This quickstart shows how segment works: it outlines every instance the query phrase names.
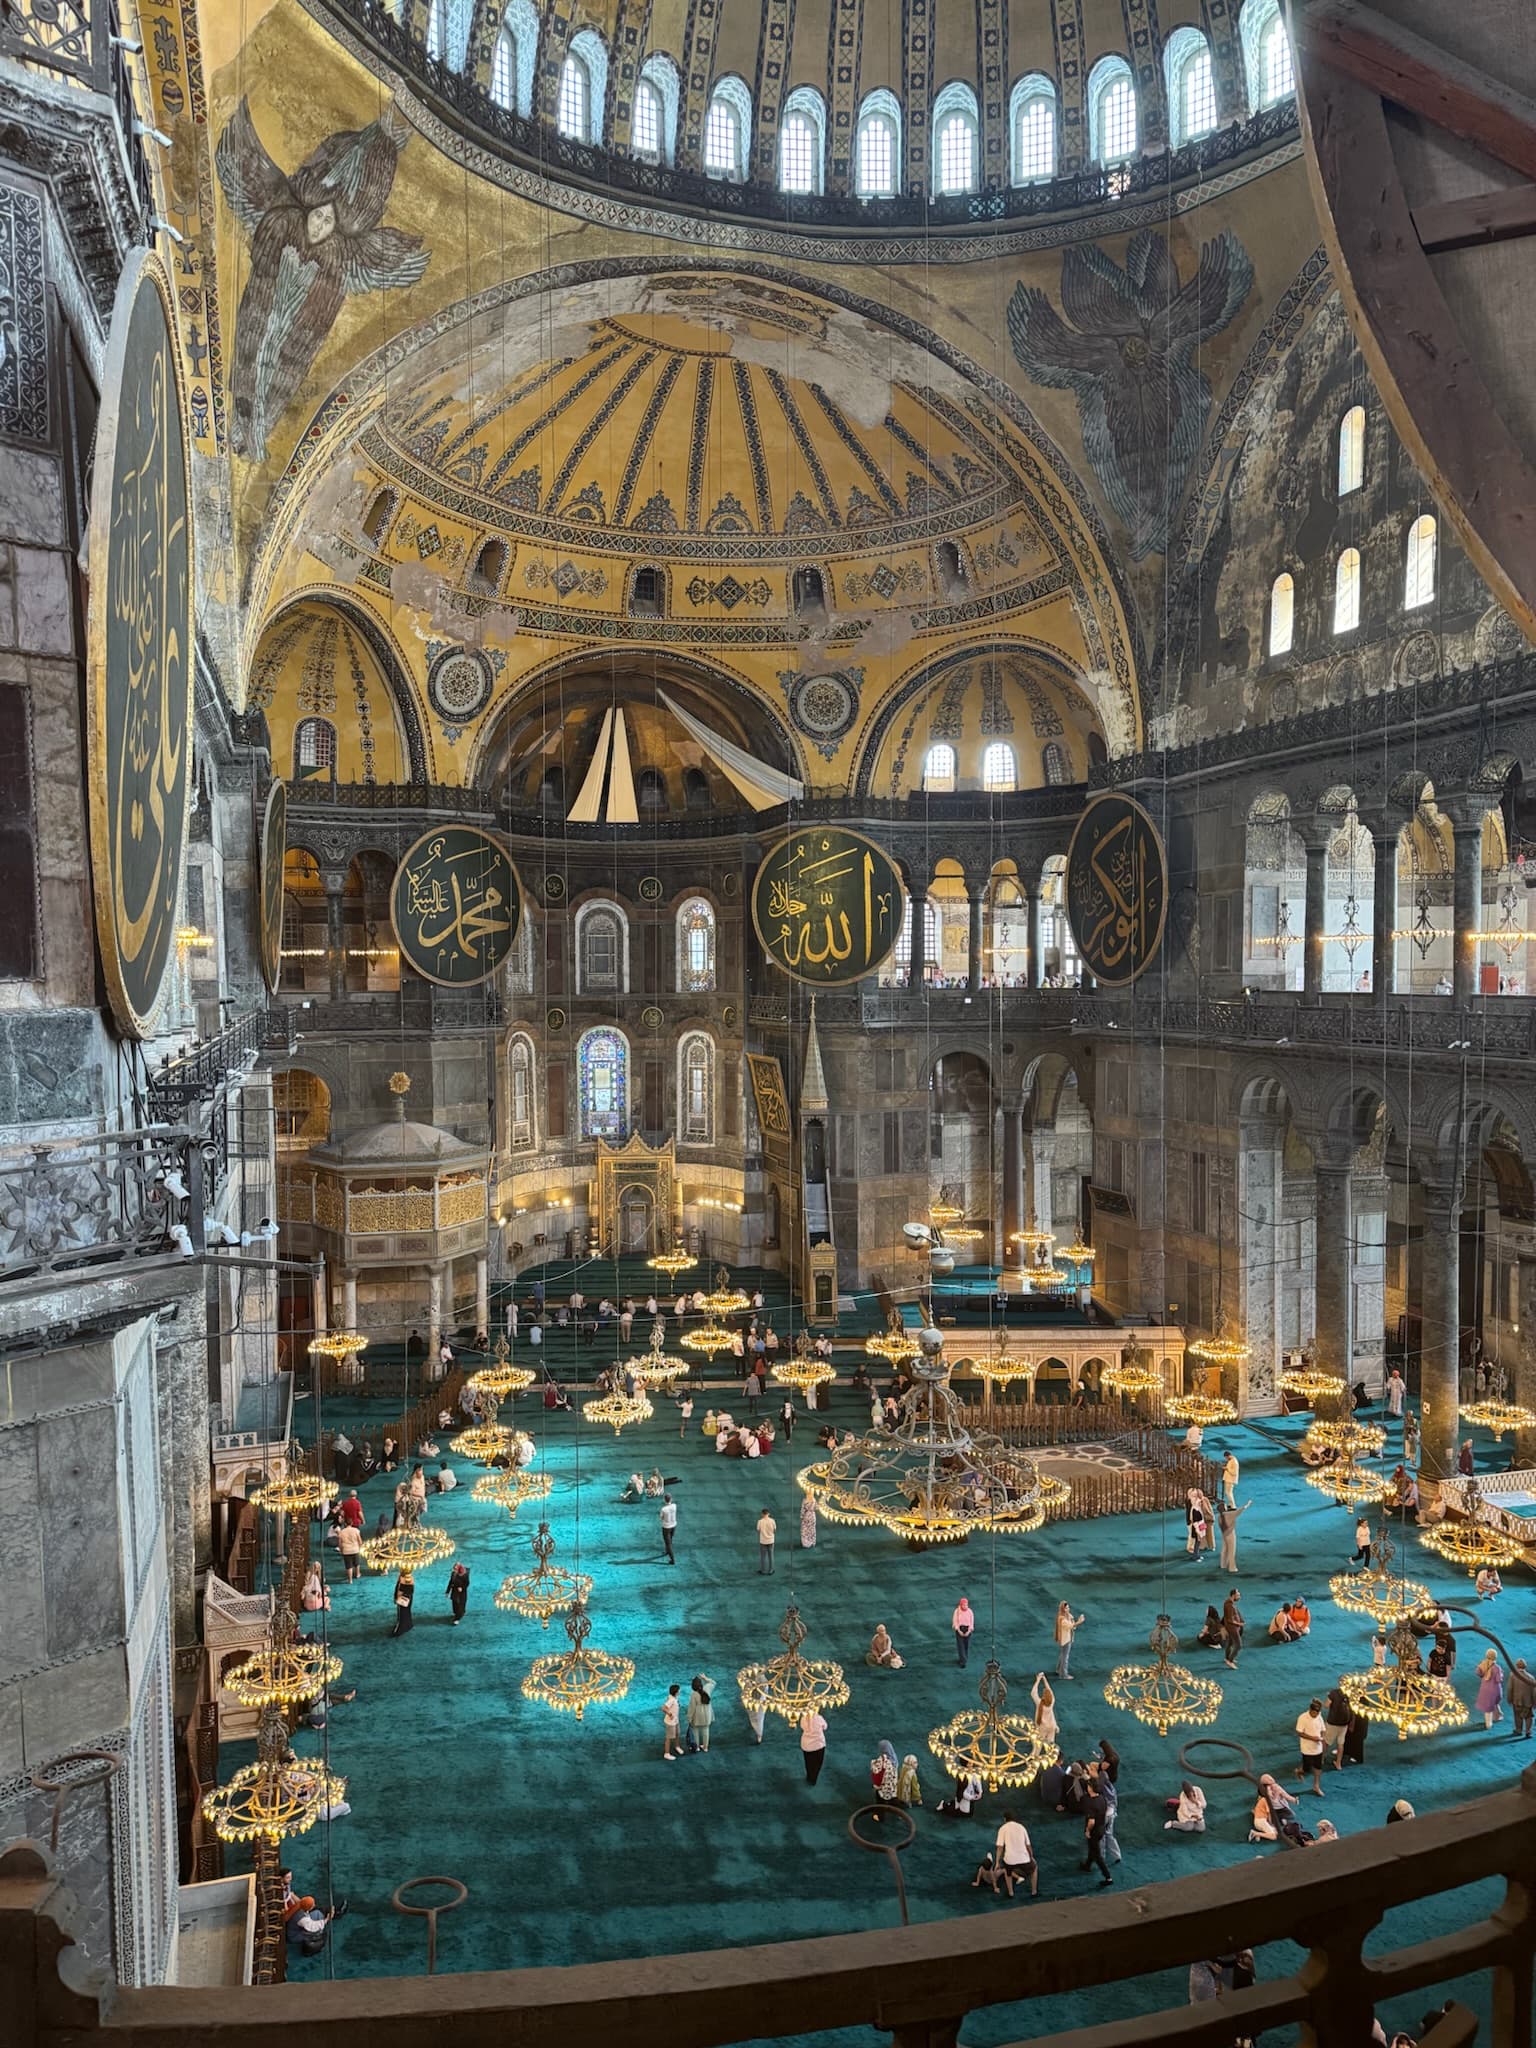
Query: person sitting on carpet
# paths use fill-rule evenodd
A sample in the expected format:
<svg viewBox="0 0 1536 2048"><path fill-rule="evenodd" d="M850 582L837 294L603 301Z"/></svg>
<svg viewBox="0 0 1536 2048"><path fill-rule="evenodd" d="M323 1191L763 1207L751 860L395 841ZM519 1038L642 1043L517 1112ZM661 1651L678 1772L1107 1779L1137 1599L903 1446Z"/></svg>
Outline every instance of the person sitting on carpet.
<svg viewBox="0 0 1536 2048"><path fill-rule="evenodd" d="M397 1443L393 1437L386 1435L383 1440L380 1464L383 1471L389 1473L395 1470L400 1460Z"/></svg>
<svg viewBox="0 0 1536 2048"><path fill-rule="evenodd" d="M301 1593L301 1606L305 1612L316 1612L329 1609L331 1604L329 1593L323 1582L320 1562L311 1562Z"/></svg>
<svg viewBox="0 0 1536 2048"><path fill-rule="evenodd" d="M1477 1571L1475 1584L1479 1600L1496 1598L1502 1591L1502 1584L1498 1571L1489 1566L1485 1566Z"/></svg>
<svg viewBox="0 0 1536 2048"><path fill-rule="evenodd" d="M954 1782L954 1795L940 1802L935 1809L936 1813L951 1817L967 1817L984 1794L981 1778L973 1773L963 1779L957 1778Z"/></svg>
<svg viewBox="0 0 1536 2048"><path fill-rule="evenodd" d="M1288 1643L1297 1640L1299 1633L1292 1624L1289 1607L1283 1602L1271 1618L1267 1632L1269 1637L1279 1642Z"/></svg>
<svg viewBox="0 0 1536 2048"><path fill-rule="evenodd" d="M923 1804L921 1795L916 1755L910 1754L903 1758L898 1781L897 1802L909 1807L919 1807Z"/></svg>
<svg viewBox="0 0 1536 2048"><path fill-rule="evenodd" d="M760 1426L756 1433L760 1455L767 1455L772 1452L775 1440L772 1425L765 1421Z"/></svg>
<svg viewBox="0 0 1536 2048"><path fill-rule="evenodd" d="M1291 1624L1298 1637L1304 1637L1310 1633L1311 1625L1310 1611L1303 1596L1297 1594L1290 1603L1289 1612Z"/></svg>
<svg viewBox="0 0 1536 2048"><path fill-rule="evenodd" d="M625 1489L619 1498L622 1503L638 1502L645 1497L645 1485L641 1475L634 1471L630 1476Z"/></svg>
<svg viewBox="0 0 1536 2048"><path fill-rule="evenodd" d="M664 1490L663 1479L659 1468L653 1468L645 1483L645 1491L648 1498L660 1499Z"/></svg>
<svg viewBox="0 0 1536 2048"><path fill-rule="evenodd" d="M1387 1825L1416 1819L1415 1808L1405 1799L1396 1800L1384 1818Z"/></svg>
<svg viewBox="0 0 1536 2048"><path fill-rule="evenodd" d="M895 1651L893 1643L888 1631L883 1623L878 1625L871 1640L865 1659L867 1665L892 1669L902 1669L903 1661Z"/></svg>
<svg viewBox="0 0 1536 2048"><path fill-rule="evenodd" d="M893 1803L897 1799L900 1773L894 1746L887 1740L881 1740L876 1753L870 1760L870 1775L876 1801L880 1803Z"/></svg>
<svg viewBox="0 0 1536 2048"><path fill-rule="evenodd" d="M432 1439L429 1432L417 1446L415 1455L418 1459L439 1458L441 1454L440 1448Z"/></svg>
<svg viewBox="0 0 1536 2048"><path fill-rule="evenodd" d="M1221 1614L1218 1608L1208 1604L1205 1618L1197 1638L1197 1643L1201 1646L1213 1648L1221 1647L1223 1638Z"/></svg>
<svg viewBox="0 0 1536 2048"><path fill-rule="evenodd" d="M1187 1779L1182 1781L1180 1795L1167 1803L1173 1810L1173 1817L1164 1822L1165 1831L1175 1831L1187 1833L1201 1833L1205 1831L1206 1796L1201 1788Z"/></svg>
<svg viewBox="0 0 1536 2048"><path fill-rule="evenodd" d="M440 1462L433 1482L435 1490L440 1493L450 1492L456 1488L458 1483L455 1473L445 1461Z"/></svg>
<svg viewBox="0 0 1536 2048"><path fill-rule="evenodd" d="M1249 1842L1278 1841L1283 1823L1287 1818L1294 1820L1294 1801L1270 1773L1260 1776L1258 1795L1253 1809Z"/></svg>
<svg viewBox="0 0 1536 2048"><path fill-rule="evenodd" d="M701 1434L712 1439L717 1435L718 1421L712 1406L706 1410L706 1414L701 1424Z"/></svg>

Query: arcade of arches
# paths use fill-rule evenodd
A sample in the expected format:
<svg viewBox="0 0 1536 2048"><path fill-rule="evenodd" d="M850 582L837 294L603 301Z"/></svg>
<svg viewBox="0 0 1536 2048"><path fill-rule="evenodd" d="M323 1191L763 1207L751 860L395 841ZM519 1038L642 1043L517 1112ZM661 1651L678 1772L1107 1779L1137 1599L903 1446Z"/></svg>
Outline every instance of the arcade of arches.
<svg viewBox="0 0 1536 2048"><path fill-rule="evenodd" d="M1157 2041L1213 1954L1254 1946L1266 2039L1417 2039L1423 1999L1456 1993L1501 2048L1528 2016L1532 1930L1520 1919L1495 1987L1456 1902L1536 1880L1499 1734L1529 1732L1536 1393L1536 673L1519 583L1367 322L1333 215L1294 7L1181 0L273 0L79 6L0 6L0 1311L0 1998L40 2048L131 2025L146 2048L266 2025L285 2048L330 2018L403 2048L417 2025L604 2038L618 1996L640 2040L874 2042ZM1327 1782L1356 1918L1250 1872L1336 1853L1180 1750L1199 1730L1288 1775L1306 1708L1391 1651L1446 1721ZM1496 234L1408 175L1401 218L1513 267L1483 341L1528 300L1529 209L1500 166ZM1348 1555L1425 1584L1463 1644L1391 1642L1329 1588ZM996 1659L1027 1764L972 1798L942 1738ZM1160 1731L1115 1691L1163 1615L1219 1702ZM1015 1801L1049 1932L949 1933L1014 1897L971 1879ZM753 1670L795 1635L794 1602L827 1714L762 1716ZM847 1838L872 1794L915 1821L896 1933L883 1859ZM26 1916L61 1917L123 2003L59 1988ZM625 1674L579 1718L549 1712L549 1689L586 1680L585 1627ZM469 1888L424 1944L396 1887L431 1870ZM1529 11L1494 0L1503 76L1536 94ZM1105 1819L1149 1926L1090 1896ZM1400 1797L1425 1821L1384 1887L1367 1840ZM263 1695L240 1660L324 1660L346 1675ZM219 1818L249 1782L290 1805L268 1831ZM1455 1544L1487 1546L1508 1587L1477 1603ZM1374 1910L1416 1961L1364 1975ZM640 1359L684 1358L689 1402Z"/></svg>

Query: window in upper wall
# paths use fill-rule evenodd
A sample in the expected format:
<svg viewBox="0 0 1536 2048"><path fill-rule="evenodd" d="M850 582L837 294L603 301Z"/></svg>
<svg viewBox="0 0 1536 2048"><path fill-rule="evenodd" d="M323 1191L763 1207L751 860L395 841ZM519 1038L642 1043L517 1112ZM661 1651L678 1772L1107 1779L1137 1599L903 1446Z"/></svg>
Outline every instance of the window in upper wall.
<svg viewBox="0 0 1536 2048"><path fill-rule="evenodd" d="M628 1065L629 1051L626 1039L618 1031L602 1027L585 1033L578 1046L578 1077L580 1132L581 1139L621 1140L627 1135L629 1115Z"/></svg>
<svg viewBox="0 0 1536 2048"><path fill-rule="evenodd" d="M631 133L632 146L636 154L667 165L675 161L677 124L680 96L680 79L676 65L663 53L655 53L646 59L641 68L636 88Z"/></svg>
<svg viewBox="0 0 1536 2048"><path fill-rule="evenodd" d="M653 767L646 767L639 770L635 778L637 807L641 811L659 812L668 809L666 785L661 771Z"/></svg>
<svg viewBox="0 0 1536 2048"><path fill-rule="evenodd" d="M1360 581L1361 565L1359 551L1351 547L1340 554L1336 567L1333 630L1336 635L1351 631L1358 627L1360 615Z"/></svg>
<svg viewBox="0 0 1536 2048"><path fill-rule="evenodd" d="M532 1043L528 1038L520 1036L513 1040L509 1053L510 1143L515 1148L529 1148L535 1144L534 1104L535 1055Z"/></svg>
<svg viewBox="0 0 1536 2048"><path fill-rule="evenodd" d="M629 609L633 616L659 616L663 608L664 585L662 571L655 567L641 567L634 572Z"/></svg>
<svg viewBox="0 0 1536 2048"><path fill-rule="evenodd" d="M956 750L950 744L941 742L930 746L925 759L923 781L924 790L941 794L954 790L957 770Z"/></svg>
<svg viewBox="0 0 1536 2048"><path fill-rule="evenodd" d="M584 906L577 918L578 993L584 994L624 992L627 986L626 953L627 928L622 912L613 905L598 903Z"/></svg>
<svg viewBox="0 0 1536 2048"><path fill-rule="evenodd" d="M789 94L782 110L779 140L779 184L782 191L792 194L816 194L822 190L825 111L819 94L811 87L798 87Z"/></svg>
<svg viewBox="0 0 1536 2048"><path fill-rule="evenodd" d="M1294 618L1294 584L1292 576L1287 572L1282 572L1274 580L1271 591L1268 642L1268 653L1272 658L1290 652L1293 644Z"/></svg>
<svg viewBox="0 0 1536 2048"><path fill-rule="evenodd" d="M429 59L441 60L445 53L445 0L429 0L425 28L425 52Z"/></svg>
<svg viewBox="0 0 1536 2048"><path fill-rule="evenodd" d="M855 161L855 190L860 199L892 198L897 193L900 170L900 108L894 96L888 90L881 89L866 96L862 104L856 136Z"/></svg>
<svg viewBox="0 0 1536 2048"><path fill-rule="evenodd" d="M709 1144L714 1141L713 1088L714 1049L711 1041L704 1033L691 1033L683 1040L679 1048L678 1065L679 1112L682 1142L694 1144Z"/></svg>
<svg viewBox="0 0 1536 2048"><path fill-rule="evenodd" d="M792 579L792 592L794 609L798 617L814 617L824 614L826 609L823 576L818 568L808 567L795 570Z"/></svg>
<svg viewBox="0 0 1536 2048"><path fill-rule="evenodd" d="M1042 75L1037 74L1016 84L1012 98L1012 182L1016 185L1047 181L1056 175L1056 97L1054 84Z"/></svg>
<svg viewBox="0 0 1536 2048"><path fill-rule="evenodd" d="M560 134L568 138L584 142L589 140L590 79L584 61L573 53L568 53L563 62L560 74L557 104L557 127Z"/></svg>
<svg viewBox="0 0 1536 2048"><path fill-rule="evenodd" d="M1348 409L1341 420L1338 436L1338 494L1341 498L1361 488L1363 479L1366 414L1363 406L1355 405Z"/></svg>
<svg viewBox="0 0 1536 2048"><path fill-rule="evenodd" d="M1277 0L1244 0L1239 22L1250 105L1255 111L1269 107L1294 93L1294 74L1290 44Z"/></svg>
<svg viewBox="0 0 1536 2048"><path fill-rule="evenodd" d="M470 572L470 580L481 589L492 594L499 590L506 569L508 553L506 543L498 539L487 539L479 549Z"/></svg>
<svg viewBox="0 0 1536 2048"><path fill-rule="evenodd" d="M492 100L504 109L515 110L517 97L516 87L518 55L516 38L509 29L503 28L498 36L493 53L490 90Z"/></svg>
<svg viewBox="0 0 1536 2048"><path fill-rule="evenodd" d="M1049 786L1063 786L1073 781L1071 754L1063 743L1052 741L1045 745L1042 752L1042 763L1045 783Z"/></svg>
<svg viewBox="0 0 1536 2048"><path fill-rule="evenodd" d="M643 78L637 83L633 108L631 136L633 150L635 155L659 162L661 151L661 124L662 108L660 95L655 86Z"/></svg>
<svg viewBox="0 0 1536 2048"><path fill-rule="evenodd" d="M712 906L703 897L693 897L684 902L677 912L677 987L683 993L712 993L716 986L716 919Z"/></svg>
<svg viewBox="0 0 1536 2048"><path fill-rule="evenodd" d="M1437 531L1436 520L1432 515L1424 514L1417 518L1410 527L1407 540L1404 605L1408 610L1432 603L1435 595L1436 573Z"/></svg>
<svg viewBox="0 0 1536 2048"><path fill-rule="evenodd" d="M968 579L964 561L957 544L949 541L940 541L935 550L940 586L945 596L952 598L963 596L968 588Z"/></svg>
<svg viewBox="0 0 1536 2048"><path fill-rule="evenodd" d="M294 737L294 773L296 779L311 779L333 773L336 765L336 730L330 721L315 716L299 720Z"/></svg>
<svg viewBox="0 0 1536 2048"><path fill-rule="evenodd" d="M983 789L992 792L1011 792L1017 788L1017 768L1014 748L1005 742L993 742L987 746L983 758Z"/></svg>
<svg viewBox="0 0 1536 2048"><path fill-rule="evenodd" d="M979 129L976 98L972 87L960 81L951 81L938 92L932 108L933 189L939 197L971 193L977 188L978 135Z"/></svg>
<svg viewBox="0 0 1536 2048"><path fill-rule="evenodd" d="M395 492L386 489L377 492L368 507L363 520L363 532L369 540L379 542L385 537L395 509Z"/></svg>
<svg viewBox="0 0 1536 2048"><path fill-rule="evenodd" d="M1188 26L1175 29L1166 41L1163 54L1171 143L1176 148L1213 131L1217 122L1213 65L1209 43L1199 30Z"/></svg>
<svg viewBox="0 0 1536 2048"><path fill-rule="evenodd" d="M936 966L940 957L938 912L933 896L924 896L924 961L930 969ZM898 966L910 971L913 929L913 898L908 893L904 899L903 918L895 950L895 958Z"/></svg>
<svg viewBox="0 0 1536 2048"><path fill-rule="evenodd" d="M743 178L746 166L746 139L751 129L751 99L746 87L737 77L729 76L716 82L707 110L704 141L704 169L708 175L733 180Z"/></svg>
<svg viewBox="0 0 1536 2048"><path fill-rule="evenodd" d="M1114 166L1136 155L1138 144L1137 104L1133 76L1123 57L1105 57L1093 68L1088 89L1090 141L1093 160L1104 166Z"/></svg>

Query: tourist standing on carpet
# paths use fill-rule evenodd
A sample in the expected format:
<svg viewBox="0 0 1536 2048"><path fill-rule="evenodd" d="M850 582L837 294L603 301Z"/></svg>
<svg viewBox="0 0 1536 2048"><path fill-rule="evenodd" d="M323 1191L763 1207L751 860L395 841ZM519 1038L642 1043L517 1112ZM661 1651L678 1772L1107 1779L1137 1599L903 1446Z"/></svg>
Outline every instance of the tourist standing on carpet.
<svg viewBox="0 0 1536 2048"><path fill-rule="evenodd" d="M755 1744L761 1745L764 1737L766 1710L762 1703L755 1704L743 1699L743 1705L752 1731Z"/></svg>
<svg viewBox="0 0 1536 2048"><path fill-rule="evenodd" d="M666 1560L669 1565L675 1565L674 1537L677 1521L677 1509L670 1493L664 1493L659 1513L659 1521Z"/></svg>
<svg viewBox="0 0 1536 2048"><path fill-rule="evenodd" d="M1388 1378L1386 1390L1388 1414L1395 1419L1401 1419L1403 1415L1406 1390L1406 1385L1399 1367L1394 1365Z"/></svg>
<svg viewBox="0 0 1536 2048"><path fill-rule="evenodd" d="M809 1549L816 1547L817 1529L817 1511L814 1499L808 1494L803 1497L799 1515L800 1535L800 1548Z"/></svg>
<svg viewBox="0 0 1536 2048"><path fill-rule="evenodd" d="M1476 1710L1483 1715L1485 1729L1491 1729L1495 1722L1503 1720L1504 1675L1496 1652L1491 1646L1475 1668L1479 1683L1475 1702Z"/></svg>
<svg viewBox="0 0 1536 2048"><path fill-rule="evenodd" d="M1239 1462L1234 1452L1228 1450L1223 1464L1221 1476L1221 1491L1223 1500L1226 1505L1235 1507L1235 1490L1240 1472Z"/></svg>
<svg viewBox="0 0 1536 2048"><path fill-rule="evenodd" d="M1372 1535L1369 1521L1362 1513L1357 1519L1355 1534L1356 1549L1349 1563L1369 1566L1371 1559Z"/></svg>
<svg viewBox="0 0 1536 2048"><path fill-rule="evenodd" d="M1238 1589L1232 1586L1223 1605L1222 1616L1222 1637L1227 1668L1236 1669L1241 1650L1245 1624L1240 1607Z"/></svg>
<svg viewBox="0 0 1536 2048"><path fill-rule="evenodd" d="M338 1530L338 1548L343 1563L346 1581L353 1582L359 1579L363 1538L361 1528L343 1519Z"/></svg>
<svg viewBox="0 0 1536 2048"><path fill-rule="evenodd" d="M680 1686L674 1682L669 1688L668 1693L662 1704L664 1735L663 1760L674 1760L674 1756L681 1751L680 1730Z"/></svg>
<svg viewBox="0 0 1536 2048"><path fill-rule="evenodd" d="M796 1414L792 1396L787 1393L781 1411L781 1419L786 1444L791 1444Z"/></svg>
<svg viewBox="0 0 1536 2048"><path fill-rule="evenodd" d="M1216 1509L1217 1520L1221 1535L1220 1567L1225 1571L1237 1572L1236 1525L1241 1516L1252 1505L1251 1501L1240 1507L1230 1505L1224 1500Z"/></svg>
<svg viewBox="0 0 1536 2048"><path fill-rule="evenodd" d="M1058 1653L1056 1672L1058 1678L1071 1680L1070 1657L1076 1630L1085 1620L1085 1614L1072 1615L1070 1603L1064 1600L1059 1603L1054 1626L1054 1636Z"/></svg>
<svg viewBox="0 0 1536 2048"><path fill-rule="evenodd" d="M1085 1859L1081 1867L1085 1873L1096 1865L1101 1875L1101 1888L1112 1885L1113 1879L1104 1858L1104 1840L1108 1826L1108 1807L1104 1789L1095 1780L1083 1804L1084 1822Z"/></svg>
<svg viewBox="0 0 1536 2048"><path fill-rule="evenodd" d="M1314 1697L1295 1723L1299 1746L1298 1778L1312 1777L1311 1789L1316 1796L1324 1796L1320 1780L1327 1735L1327 1728L1322 1709L1323 1703Z"/></svg>
<svg viewBox="0 0 1536 2048"><path fill-rule="evenodd" d="M408 1571L398 1576L394 1594L395 1621L389 1635L397 1638L410 1631L413 1623L414 1577Z"/></svg>
<svg viewBox="0 0 1536 2048"><path fill-rule="evenodd" d="M470 1570L461 1560L453 1566L446 1588L446 1596L450 1602L452 1610L452 1625L458 1625L465 1613L470 1582Z"/></svg>
<svg viewBox="0 0 1536 2048"><path fill-rule="evenodd" d="M1324 1711L1326 1744L1332 1755L1335 1769L1342 1769L1343 1751L1353 1715L1353 1709L1341 1686L1337 1685L1328 1692Z"/></svg>
<svg viewBox="0 0 1536 2048"><path fill-rule="evenodd" d="M714 1682L701 1674L693 1677L687 1708L688 1748L703 1753L708 1753L713 1714L711 1694Z"/></svg>
<svg viewBox="0 0 1536 2048"><path fill-rule="evenodd" d="M825 1759L826 1747L826 1720L814 1707L800 1717L800 1743L807 1782L814 1786L817 1782Z"/></svg>
<svg viewBox="0 0 1536 2048"><path fill-rule="evenodd" d="M975 1627L975 1615L969 1604L967 1596L962 1596L951 1617L951 1625L955 1639L958 1665L963 1668L967 1665L970 1639Z"/></svg>
<svg viewBox="0 0 1536 2048"><path fill-rule="evenodd" d="M762 1381L755 1369L749 1372L743 1385L743 1394L747 1404L748 1416L755 1417L758 1413L758 1403L762 1390Z"/></svg>
<svg viewBox="0 0 1536 2048"><path fill-rule="evenodd" d="M870 1760L871 1783L876 1802L882 1804L894 1803L898 1797L899 1763L893 1746L888 1739L878 1742L876 1753Z"/></svg>
<svg viewBox="0 0 1536 2048"><path fill-rule="evenodd" d="M680 1441L685 1437L687 1428L692 1416L694 1404L691 1393L685 1391L679 1403L679 1414L680 1418L679 1435Z"/></svg>
<svg viewBox="0 0 1536 2048"><path fill-rule="evenodd" d="M1198 1488L1190 1488L1186 1495L1187 1553L1198 1563L1208 1545L1209 1515L1205 1497Z"/></svg>
<svg viewBox="0 0 1536 2048"><path fill-rule="evenodd" d="M1507 1687L1507 1696L1514 1718L1513 1739L1531 1739L1533 1718L1536 1713L1536 1675L1532 1674L1524 1657L1516 1660L1509 1673Z"/></svg>
<svg viewBox="0 0 1536 2048"><path fill-rule="evenodd" d="M1055 1743L1060 1732L1054 1706L1054 1695L1044 1673L1039 1672L1031 1689L1031 1698L1035 1705L1034 1723L1037 1735L1046 1743Z"/></svg>
<svg viewBox="0 0 1536 2048"><path fill-rule="evenodd" d="M776 1533L776 1523L766 1506L762 1511L756 1525L759 1554L759 1575L766 1574L772 1575L774 1571L774 1553Z"/></svg>

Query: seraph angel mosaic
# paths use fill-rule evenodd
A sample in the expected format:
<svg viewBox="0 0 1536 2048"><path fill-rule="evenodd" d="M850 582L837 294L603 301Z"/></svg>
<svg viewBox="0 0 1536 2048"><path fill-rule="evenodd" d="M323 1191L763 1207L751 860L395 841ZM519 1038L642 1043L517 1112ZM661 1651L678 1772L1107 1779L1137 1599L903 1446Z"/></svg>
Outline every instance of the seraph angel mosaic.
<svg viewBox="0 0 1536 2048"><path fill-rule="evenodd" d="M1010 340L1019 365L1039 384L1072 391L1077 400L1085 452L1114 512L1129 531L1132 560L1166 552L1170 521L1201 443L1212 400L1210 383L1197 363L1196 350L1230 325L1252 288L1254 266L1231 230L1204 244L1194 276L1183 282L1165 239L1150 229L1130 238L1123 269L1097 244L1075 245L1063 253L1060 314L1039 288L1016 286L1006 314Z"/></svg>
<svg viewBox="0 0 1536 2048"><path fill-rule="evenodd" d="M238 306L231 388L234 450L252 460L262 460L275 423L294 400L349 294L413 285L430 262L421 237L381 224L410 127L392 106L364 129L331 134L290 176L279 169L258 138L247 102L243 100L219 140L215 161L227 201L250 238L250 272Z"/></svg>

